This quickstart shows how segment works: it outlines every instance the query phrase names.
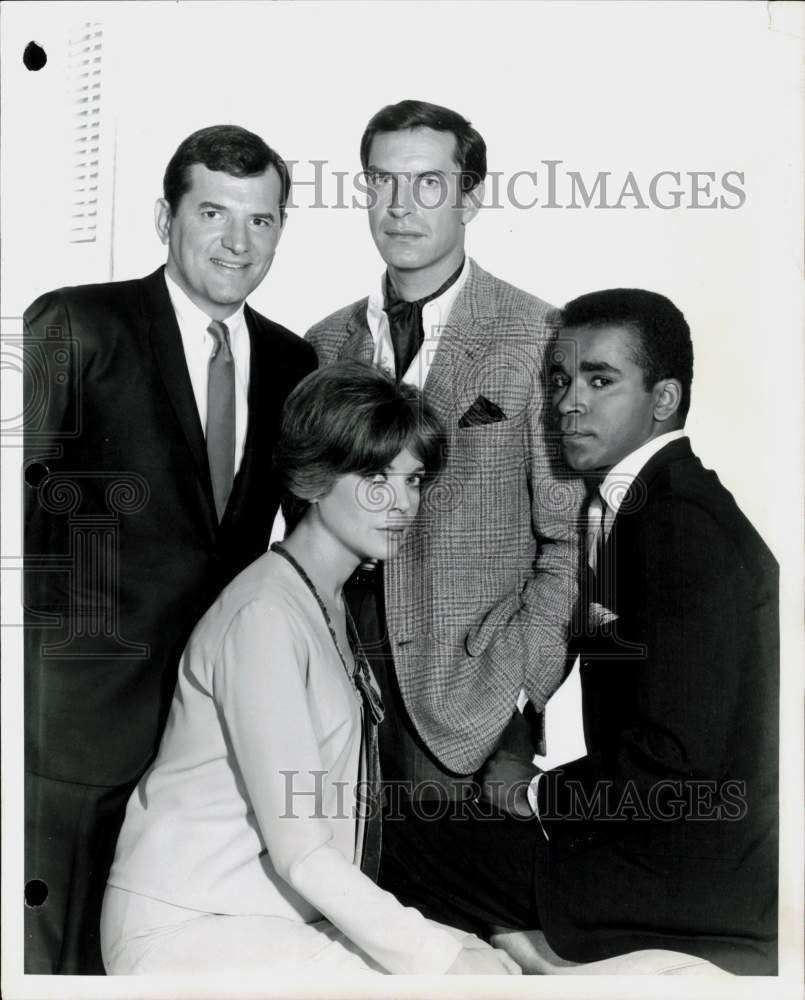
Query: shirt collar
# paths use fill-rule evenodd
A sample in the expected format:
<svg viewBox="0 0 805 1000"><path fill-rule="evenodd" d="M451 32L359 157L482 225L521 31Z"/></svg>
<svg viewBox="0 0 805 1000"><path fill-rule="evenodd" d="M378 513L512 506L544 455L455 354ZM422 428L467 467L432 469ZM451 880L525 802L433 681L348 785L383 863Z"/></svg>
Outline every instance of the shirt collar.
<svg viewBox="0 0 805 1000"><path fill-rule="evenodd" d="M470 256L465 255L463 268L458 278L441 296L426 303L423 308L423 326L427 320L432 323L431 314L439 326L444 325L455 302L468 277L470 268ZM368 324L374 341L377 342L384 323L387 319L384 309L385 303L385 290L386 272L383 272L368 298L367 315Z"/></svg>
<svg viewBox="0 0 805 1000"><path fill-rule="evenodd" d="M170 298L180 326L199 329L205 334L212 319L192 301L165 269L164 276ZM230 339L241 329L244 323L244 307L245 303L241 303L238 309L224 321L229 331Z"/></svg>
<svg viewBox="0 0 805 1000"><path fill-rule="evenodd" d="M599 488L602 497L614 517L617 512L634 480L652 457L670 442L686 437L684 429L680 428L660 435L650 440L617 463L606 475Z"/></svg>

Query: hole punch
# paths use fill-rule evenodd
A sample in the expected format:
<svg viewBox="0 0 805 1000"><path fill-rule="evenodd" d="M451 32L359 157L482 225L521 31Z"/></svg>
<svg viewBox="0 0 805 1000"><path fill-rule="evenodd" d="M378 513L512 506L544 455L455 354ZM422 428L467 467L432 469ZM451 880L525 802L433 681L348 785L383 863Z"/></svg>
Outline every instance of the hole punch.
<svg viewBox="0 0 805 1000"><path fill-rule="evenodd" d="M47 55L43 47L34 41L30 41L26 46L23 55L23 63L28 70L35 72L41 70L47 64Z"/></svg>
<svg viewBox="0 0 805 1000"><path fill-rule="evenodd" d="M39 879L32 879L27 882L25 886L25 902L28 907L35 908L41 907L46 902L48 895L48 888L46 883Z"/></svg>

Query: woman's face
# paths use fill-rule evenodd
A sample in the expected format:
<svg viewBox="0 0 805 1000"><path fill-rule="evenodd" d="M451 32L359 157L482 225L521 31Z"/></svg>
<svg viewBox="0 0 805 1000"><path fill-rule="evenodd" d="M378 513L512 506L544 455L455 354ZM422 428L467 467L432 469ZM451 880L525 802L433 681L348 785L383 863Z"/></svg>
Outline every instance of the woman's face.
<svg viewBox="0 0 805 1000"><path fill-rule="evenodd" d="M347 473L337 479L327 494L316 501L321 523L344 547L361 560L369 558L385 560L394 556L419 509L421 482L425 471L421 461L404 448L385 470L370 477Z"/></svg>

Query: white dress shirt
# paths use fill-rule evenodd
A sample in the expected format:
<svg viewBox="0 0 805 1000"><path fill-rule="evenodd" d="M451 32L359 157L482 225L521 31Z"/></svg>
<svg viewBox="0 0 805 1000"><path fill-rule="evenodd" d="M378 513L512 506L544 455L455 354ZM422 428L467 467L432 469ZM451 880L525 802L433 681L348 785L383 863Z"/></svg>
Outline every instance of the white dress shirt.
<svg viewBox="0 0 805 1000"><path fill-rule="evenodd" d="M609 537L615 518L628 491L635 479L653 456L669 443L686 436L683 428L662 434L650 440L628 455L609 470L599 487L599 491L606 504L603 514L602 528L605 539ZM564 717L562 727L566 737L569 732L575 733L574 744L584 747L579 669L579 658L577 657L570 674L546 707L546 730L550 732L550 723L558 706L556 702L558 693L564 692L562 708ZM538 774L531 782L527 791L528 804L539 819L537 791L542 774ZM552 766L574 759L580 754L574 754L561 761L554 762Z"/></svg>
<svg viewBox="0 0 805 1000"><path fill-rule="evenodd" d="M468 276L470 267L469 257L465 256L464 265L458 278L442 295L426 303L422 308L423 344L400 380L422 389L429 373L442 330L448 321L451 310ZM384 309L385 301L385 272L375 289L369 296L367 307L367 321L374 344L373 363L397 376L396 365L388 317Z"/></svg>
<svg viewBox="0 0 805 1000"><path fill-rule="evenodd" d="M165 270L165 279L180 331L185 357L202 429L206 429L208 365L216 341L207 331L212 319L196 306ZM250 369L250 338L244 315L244 307L242 303L237 311L225 320L229 334L230 344L235 366L235 474L239 469L243 454L248 421L248 392Z"/></svg>

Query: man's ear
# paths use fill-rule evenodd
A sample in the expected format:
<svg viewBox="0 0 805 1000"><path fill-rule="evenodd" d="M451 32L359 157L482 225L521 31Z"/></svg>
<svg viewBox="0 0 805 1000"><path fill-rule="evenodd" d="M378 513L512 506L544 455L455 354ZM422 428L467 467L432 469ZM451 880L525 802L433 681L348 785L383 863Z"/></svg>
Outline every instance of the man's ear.
<svg viewBox="0 0 805 1000"><path fill-rule="evenodd" d="M483 202L485 187L482 181L470 191L463 193L461 198L462 210L462 224L466 226L477 214L480 209Z"/></svg>
<svg viewBox="0 0 805 1000"><path fill-rule="evenodd" d="M155 225L157 233L163 245L167 245L169 241L170 227L172 216L169 204L165 198L158 198L155 204Z"/></svg>
<svg viewBox="0 0 805 1000"><path fill-rule="evenodd" d="M676 379L663 379L656 383L653 389L654 405L653 413L654 419L660 422L664 422L672 418L677 414L682 398L682 389L681 382Z"/></svg>

